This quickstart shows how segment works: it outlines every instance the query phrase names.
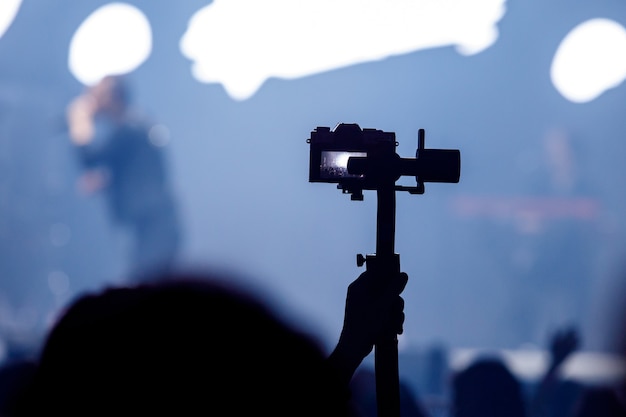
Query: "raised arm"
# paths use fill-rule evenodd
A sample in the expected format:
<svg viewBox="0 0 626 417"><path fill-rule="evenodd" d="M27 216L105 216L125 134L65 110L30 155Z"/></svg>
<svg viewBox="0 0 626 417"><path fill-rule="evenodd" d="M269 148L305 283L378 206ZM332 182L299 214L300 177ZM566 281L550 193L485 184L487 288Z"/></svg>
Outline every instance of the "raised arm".
<svg viewBox="0 0 626 417"><path fill-rule="evenodd" d="M404 321L404 300L400 296L408 281L408 276L405 272L380 279L371 272L366 271L350 284L347 291L343 328L337 345L329 358L330 365L337 371L342 382L348 385L354 373L365 357L369 355L378 340L388 334L391 328L398 334L402 334Z"/></svg>
<svg viewBox="0 0 626 417"><path fill-rule="evenodd" d="M80 146L89 144L92 141L95 134L94 119L97 109L97 105L95 100L90 94L86 93L77 97L68 105L66 114L69 130L69 134L70 138L74 144Z"/></svg>
<svg viewBox="0 0 626 417"><path fill-rule="evenodd" d="M545 415L545 409L552 400L556 386L559 380L559 372L564 362L578 349L580 344L579 335L575 328L565 328L554 333L551 339L549 348L550 354L550 361L547 369L540 381L534 395L531 400L530 409L530 417L540 417Z"/></svg>

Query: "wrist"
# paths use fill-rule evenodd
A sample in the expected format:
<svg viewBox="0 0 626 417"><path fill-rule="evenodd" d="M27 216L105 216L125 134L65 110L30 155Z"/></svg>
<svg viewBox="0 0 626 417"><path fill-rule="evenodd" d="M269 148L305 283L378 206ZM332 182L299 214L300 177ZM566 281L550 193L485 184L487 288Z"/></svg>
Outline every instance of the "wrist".
<svg viewBox="0 0 626 417"><path fill-rule="evenodd" d="M338 374L343 383L347 385L350 381L356 370L365 358L371 353L373 346L363 347L367 345L355 343L342 335L339 340L335 348L330 355L328 359L331 365Z"/></svg>

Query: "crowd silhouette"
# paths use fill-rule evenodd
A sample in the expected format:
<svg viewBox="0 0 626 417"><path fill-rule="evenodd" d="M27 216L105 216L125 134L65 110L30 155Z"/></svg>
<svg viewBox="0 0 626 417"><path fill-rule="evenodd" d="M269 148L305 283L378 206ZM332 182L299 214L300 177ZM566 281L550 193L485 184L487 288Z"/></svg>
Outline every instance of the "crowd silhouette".
<svg viewBox="0 0 626 417"><path fill-rule="evenodd" d="M75 415L141 415L169 413L174 414L248 415L256 413L278 416L305 415L349 416L354 414L348 386L352 375L365 356L370 353L379 334L390 326L401 331L403 319L401 293L407 280L406 274L398 274L381 292L369 273L363 274L349 287L343 331L335 349L328 357L314 338L284 322L270 307L245 290L231 284L229 278L207 273L182 273L160 277L159 282L130 286L110 287L100 292L83 295L70 305L53 327L30 374L20 373L26 379L6 399L4 408L6 416Z"/></svg>
<svg viewBox="0 0 626 417"><path fill-rule="evenodd" d="M171 413L177 415L245 415L258 414L281 415L368 417L377 415L375 374L362 363L372 351L379 337L392 328L401 335L404 321L402 292L409 278L404 272L380 281L372 272L364 272L348 287L343 328L336 346L328 356L315 337L285 321L261 298L236 284L232 277L208 271L169 273L156 282L121 286L110 286L97 292L82 294L70 304L54 324L37 355L4 363L0 377L0 417L24 417L48 415L142 415ZM549 345L550 361L542 378L529 388L517 378L503 359L494 354L477 358L464 368L450 373L448 407L434 411L411 385L400 380L401 417L623 417L626 412L624 405L624 385L585 385L562 378L562 366L581 345L580 334L573 328L565 328L553 334Z"/></svg>

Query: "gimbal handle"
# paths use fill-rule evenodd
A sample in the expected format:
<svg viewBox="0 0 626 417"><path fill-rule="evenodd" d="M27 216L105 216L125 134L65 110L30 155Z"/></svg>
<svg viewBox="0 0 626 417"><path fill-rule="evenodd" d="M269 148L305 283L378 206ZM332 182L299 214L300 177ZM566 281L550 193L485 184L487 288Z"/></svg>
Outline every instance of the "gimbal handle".
<svg viewBox="0 0 626 417"><path fill-rule="evenodd" d="M309 166L309 181L336 183L343 194L350 194L352 200L363 201L363 190L376 190L378 202L376 248L375 255L357 256L357 265L367 264L367 270L372 272L377 280L384 280L400 271L399 257L394 251L395 227L396 191L407 191L412 194L423 194L425 182L459 183L460 174L460 151L448 149L425 149L425 129L420 129L418 133L418 145L415 158L401 158L395 151L397 144L394 133L371 129L362 129L356 124L342 124L331 131L328 127L316 127L307 141L311 146ZM375 362L378 417L400 417L398 357L396 328L390 328L375 344ZM416 181L416 186L395 185L396 181L403 176L414 176ZM331 154L347 155L347 162L339 164Z"/></svg>
<svg viewBox="0 0 626 417"><path fill-rule="evenodd" d="M400 264L399 255L395 253L395 212L396 208L395 189L395 180L390 180L387 184L382 184L377 190L377 221L376 254L367 256L357 255L357 266L365 264L368 271L373 273L377 280L384 280L391 275L400 273ZM378 417L400 417L399 378L397 336L395 328L389 328L385 334L375 344L375 370Z"/></svg>
<svg viewBox="0 0 626 417"><path fill-rule="evenodd" d="M396 332L394 328L390 328L383 337L375 343L374 351L376 388L377 412L377 417L400 417L400 397L398 351L398 341ZM396 274L400 273L400 263L398 254L393 254L393 256L368 255L364 257L361 255L357 255L357 263L360 267L365 263L367 271L372 272L377 280L385 280L391 274Z"/></svg>

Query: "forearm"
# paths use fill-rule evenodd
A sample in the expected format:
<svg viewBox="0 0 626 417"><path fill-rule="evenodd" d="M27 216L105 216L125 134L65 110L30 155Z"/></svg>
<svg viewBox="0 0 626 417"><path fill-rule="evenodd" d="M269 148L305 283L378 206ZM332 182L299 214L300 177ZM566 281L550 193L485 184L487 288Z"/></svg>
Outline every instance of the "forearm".
<svg viewBox="0 0 626 417"><path fill-rule="evenodd" d="M340 338L338 343L328 358L329 364L339 377L340 381L344 386L348 386L356 370L371 351L366 351L350 342L344 338Z"/></svg>
<svg viewBox="0 0 626 417"><path fill-rule="evenodd" d="M391 333L401 334L404 317L403 309L404 302L400 295L409 279L405 272L389 276L384 280L367 270L360 275L358 279L351 283L348 288L344 318L344 322L338 343L328 359L344 384L348 384L357 369L362 362L372 351L376 341Z"/></svg>
<svg viewBox="0 0 626 417"><path fill-rule="evenodd" d="M93 110L90 104L86 98L81 97L69 105L67 112L67 118L70 138L74 144L80 146L90 144L95 134L95 129L93 117Z"/></svg>
<svg viewBox="0 0 626 417"><path fill-rule="evenodd" d="M549 403L552 396L558 379L557 374L558 366L552 363L538 382L533 395L531 398L529 405L529 417L540 417L544 415L546 411L545 408Z"/></svg>

